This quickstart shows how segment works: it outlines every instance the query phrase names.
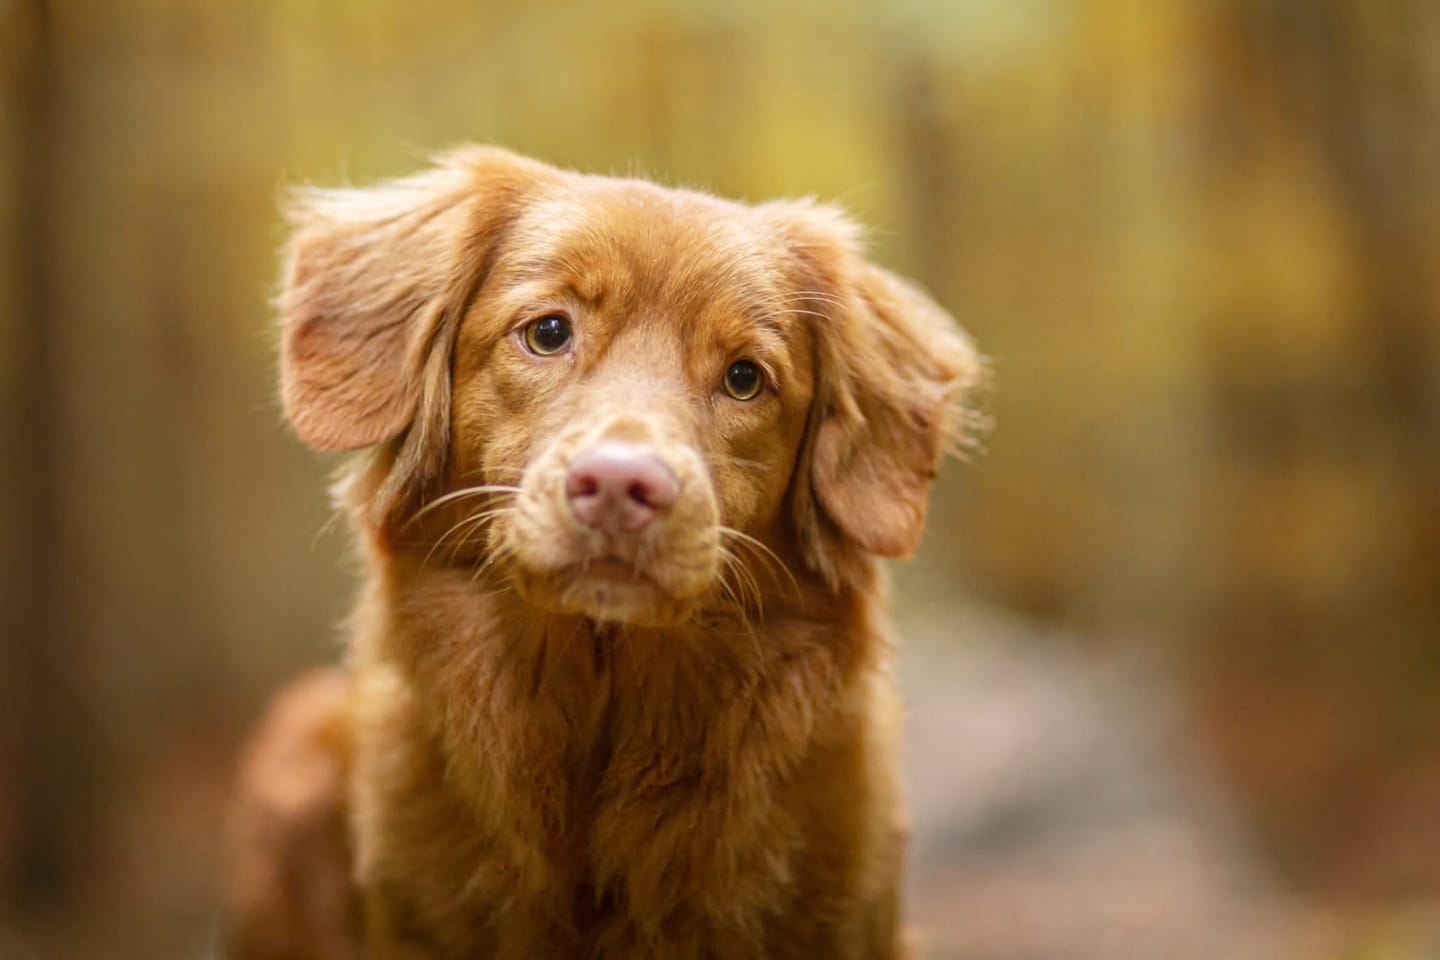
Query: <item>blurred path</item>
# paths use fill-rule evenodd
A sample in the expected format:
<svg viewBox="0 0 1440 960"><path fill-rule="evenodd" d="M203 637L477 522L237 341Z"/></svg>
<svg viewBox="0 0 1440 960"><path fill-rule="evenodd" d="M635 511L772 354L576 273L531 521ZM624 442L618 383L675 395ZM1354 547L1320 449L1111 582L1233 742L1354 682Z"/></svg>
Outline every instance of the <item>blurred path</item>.
<svg viewBox="0 0 1440 960"><path fill-rule="evenodd" d="M1055 636L992 613L958 608L952 616L922 618L903 624L902 671L909 707L906 760L912 829L909 923L920 931L921 957L949 960L1219 960L1225 958L1267 960L1324 955L1316 929L1259 868L1240 824L1181 727L1177 694L1156 666L1081 651L1075 637Z"/></svg>

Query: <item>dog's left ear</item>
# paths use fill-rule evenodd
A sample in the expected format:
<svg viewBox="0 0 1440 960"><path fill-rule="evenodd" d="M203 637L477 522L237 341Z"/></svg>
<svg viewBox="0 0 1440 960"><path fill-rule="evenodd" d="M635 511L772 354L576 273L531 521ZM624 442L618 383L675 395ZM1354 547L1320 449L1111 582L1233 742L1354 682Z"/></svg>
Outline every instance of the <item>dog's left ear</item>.
<svg viewBox="0 0 1440 960"><path fill-rule="evenodd" d="M888 558L912 554L923 529L930 483L948 441L965 442L960 402L966 390L980 379L982 362L951 316L916 286L870 263L860 252L855 229L839 211L807 203L781 205L793 254L803 266L801 282L811 285L816 379L806 450L802 451L802 470L808 464L811 494L830 524L863 549ZM817 529L809 537L813 564L833 577L833 559L826 555ZM800 502L802 514L815 506Z"/></svg>

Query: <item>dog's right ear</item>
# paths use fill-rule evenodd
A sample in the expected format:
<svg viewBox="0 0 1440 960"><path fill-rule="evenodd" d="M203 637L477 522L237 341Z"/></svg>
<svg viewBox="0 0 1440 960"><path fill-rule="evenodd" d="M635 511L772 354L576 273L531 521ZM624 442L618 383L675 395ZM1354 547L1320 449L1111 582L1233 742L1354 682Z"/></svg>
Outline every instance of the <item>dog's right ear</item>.
<svg viewBox="0 0 1440 960"><path fill-rule="evenodd" d="M431 170L369 188L299 189L285 211L295 230L288 246L279 304L282 322L281 391L285 415L304 442L323 450L351 450L375 445L401 434L416 416L431 355L452 330L484 272L496 239L528 193L542 179L556 174L553 169L497 148L465 147L442 156Z"/></svg>

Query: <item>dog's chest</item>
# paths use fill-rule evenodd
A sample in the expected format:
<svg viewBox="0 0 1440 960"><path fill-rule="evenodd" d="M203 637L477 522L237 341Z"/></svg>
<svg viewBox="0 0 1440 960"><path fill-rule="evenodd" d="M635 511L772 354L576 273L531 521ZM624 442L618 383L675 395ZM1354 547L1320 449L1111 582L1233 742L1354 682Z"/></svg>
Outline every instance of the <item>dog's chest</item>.
<svg viewBox="0 0 1440 960"><path fill-rule="evenodd" d="M758 905L780 903L790 882L799 829L780 800L780 787L803 745L796 739L777 738L760 720L775 689L729 664L688 663L672 651L617 650L612 638L590 636L588 672L547 685L544 669L527 677L531 691L506 694L503 715L493 717L474 772L493 843L486 845L488 861L476 865L474 909L493 913L503 926L514 930L513 913L534 913L587 944L610 944L595 955L631 955L644 944L703 935L711 942L734 940L737 956L758 949L765 919ZM495 879L509 889L497 897Z"/></svg>
<svg viewBox="0 0 1440 960"><path fill-rule="evenodd" d="M834 632L766 636L616 636L568 630L529 643L457 638L442 625L411 621L405 649L412 652L405 689L436 753L402 785L379 768L362 780L376 796L377 823L361 839L388 853L368 859L378 867L366 885L410 892L447 955L618 956L699 954L701 944L732 944L710 956L762 956L767 918L791 902L803 886L800 837L814 826L786 800L819 731L830 726L821 705L836 703L842 678ZM383 722L375 728L378 746L407 750L421 730Z"/></svg>

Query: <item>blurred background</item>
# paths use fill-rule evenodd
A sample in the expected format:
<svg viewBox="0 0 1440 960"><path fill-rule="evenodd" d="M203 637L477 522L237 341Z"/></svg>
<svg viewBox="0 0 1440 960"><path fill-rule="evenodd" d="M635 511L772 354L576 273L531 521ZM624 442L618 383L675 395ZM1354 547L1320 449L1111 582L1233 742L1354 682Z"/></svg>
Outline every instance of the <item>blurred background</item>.
<svg viewBox="0 0 1440 960"><path fill-rule="evenodd" d="M1423 0L1021 0L609 3L0 0L0 958L203 957L212 950L217 826L237 744L273 689L302 666L332 661L354 577L323 489L333 462L307 452L282 427L274 394L273 288L284 184L364 182L413 170L432 150L466 140L501 143L565 166L654 177L750 200L809 193L845 204L870 226L876 258L931 287L994 360L987 453L943 471L921 557L896 569L909 701L913 843L909 914L927 958L1440 958L1440 95L1440 6Z"/></svg>

